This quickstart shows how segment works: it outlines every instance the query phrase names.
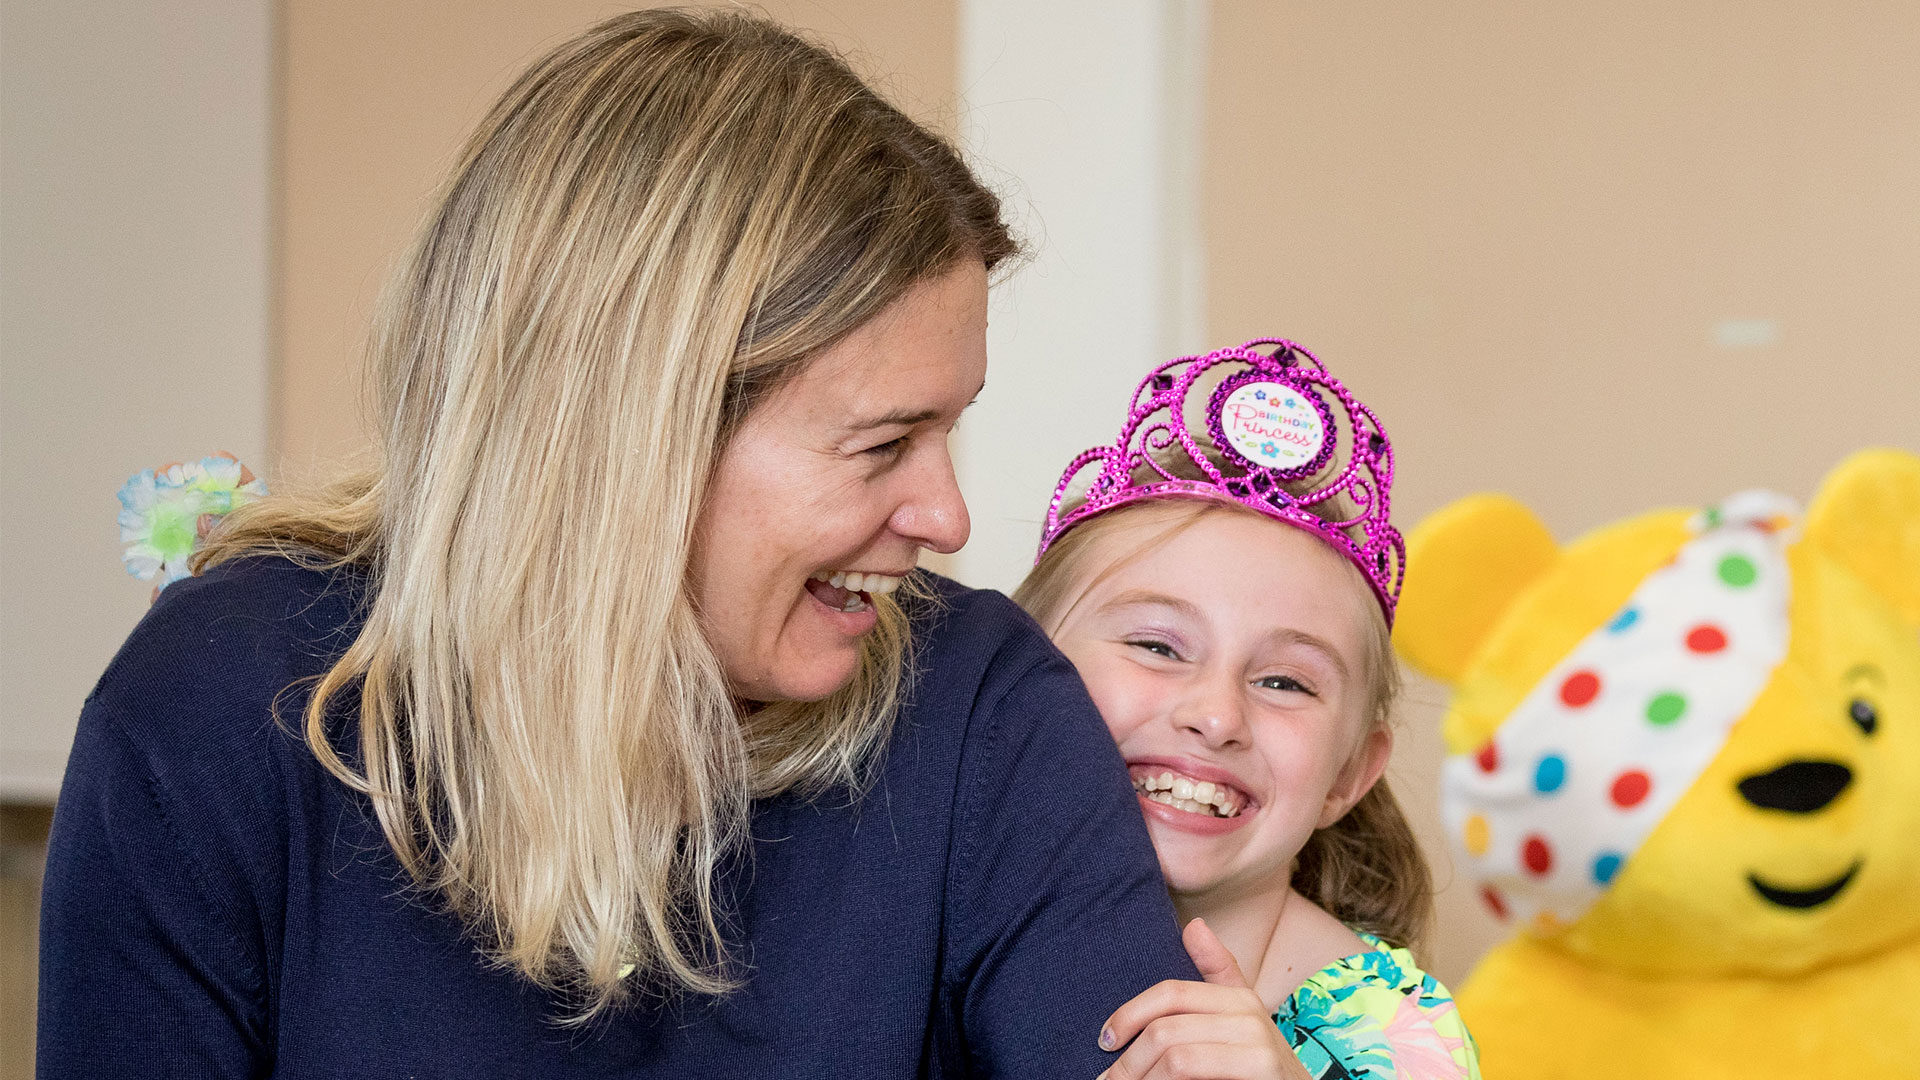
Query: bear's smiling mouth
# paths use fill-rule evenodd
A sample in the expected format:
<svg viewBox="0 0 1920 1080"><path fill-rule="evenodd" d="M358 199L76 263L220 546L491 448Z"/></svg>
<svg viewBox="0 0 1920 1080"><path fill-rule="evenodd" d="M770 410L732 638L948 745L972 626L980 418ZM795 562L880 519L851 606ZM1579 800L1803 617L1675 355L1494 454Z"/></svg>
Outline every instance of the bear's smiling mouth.
<svg viewBox="0 0 1920 1080"><path fill-rule="evenodd" d="M1846 872L1832 882L1807 889L1789 889L1767 884L1757 874L1749 873L1749 883L1764 899L1776 905L1797 910L1813 909L1830 901L1846 888L1862 866L1862 861L1856 861Z"/></svg>

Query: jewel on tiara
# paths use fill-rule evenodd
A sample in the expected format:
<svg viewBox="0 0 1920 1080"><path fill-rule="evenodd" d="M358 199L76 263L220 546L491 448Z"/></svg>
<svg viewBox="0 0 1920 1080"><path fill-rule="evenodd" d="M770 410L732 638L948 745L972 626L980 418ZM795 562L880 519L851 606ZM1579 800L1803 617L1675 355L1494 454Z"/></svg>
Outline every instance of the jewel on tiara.
<svg viewBox="0 0 1920 1080"><path fill-rule="evenodd" d="M1310 351L1286 339L1264 338L1202 355L1177 359L1157 367L1136 389L1126 423L1114 443L1084 451L1067 466L1050 502L1039 550L1040 555L1075 525L1103 512L1135 502L1168 498L1212 499L1236 504L1304 529L1342 553L1362 572L1391 626L1404 574L1405 543L1388 516L1394 460L1390 441L1371 410L1354 398ZM1204 408L1204 443L1190 427L1187 398L1208 371L1224 365L1235 365L1213 388ZM1098 466L1081 500L1062 512L1079 477ZM1345 434L1345 465L1324 475L1340 450Z"/></svg>

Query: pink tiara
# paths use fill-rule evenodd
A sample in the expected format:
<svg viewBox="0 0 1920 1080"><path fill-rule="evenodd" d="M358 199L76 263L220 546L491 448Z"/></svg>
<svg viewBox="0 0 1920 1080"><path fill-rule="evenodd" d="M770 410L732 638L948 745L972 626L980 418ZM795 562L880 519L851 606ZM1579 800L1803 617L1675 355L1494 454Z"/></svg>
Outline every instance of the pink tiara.
<svg viewBox="0 0 1920 1080"><path fill-rule="evenodd" d="M1393 468L1392 445L1375 416L1305 348L1283 339L1264 338L1199 356L1180 358L1157 367L1136 389L1126 424L1114 443L1084 451L1068 465L1051 500L1039 549L1041 554L1077 523L1120 506L1149 499L1202 498L1234 503L1308 531L1344 554L1364 574L1391 626L1404 574L1404 541L1388 517ZM1240 366L1213 387L1205 408L1206 445L1195 438L1187 417L1188 396L1207 371L1228 364ZM1063 515L1061 508L1076 480L1096 463L1099 467L1081 501ZM1341 449L1344 434L1346 465L1322 477Z"/></svg>

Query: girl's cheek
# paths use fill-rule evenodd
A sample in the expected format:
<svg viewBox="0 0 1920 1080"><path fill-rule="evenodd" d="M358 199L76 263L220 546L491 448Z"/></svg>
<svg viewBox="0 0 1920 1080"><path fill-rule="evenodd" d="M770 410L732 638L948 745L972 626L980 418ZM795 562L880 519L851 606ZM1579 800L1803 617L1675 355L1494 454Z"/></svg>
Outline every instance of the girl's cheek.
<svg viewBox="0 0 1920 1080"><path fill-rule="evenodd" d="M1153 717L1156 691L1150 678L1143 679L1137 669L1130 671L1116 665L1094 675L1097 682L1089 680L1089 689L1094 701L1116 742L1120 742L1147 725Z"/></svg>

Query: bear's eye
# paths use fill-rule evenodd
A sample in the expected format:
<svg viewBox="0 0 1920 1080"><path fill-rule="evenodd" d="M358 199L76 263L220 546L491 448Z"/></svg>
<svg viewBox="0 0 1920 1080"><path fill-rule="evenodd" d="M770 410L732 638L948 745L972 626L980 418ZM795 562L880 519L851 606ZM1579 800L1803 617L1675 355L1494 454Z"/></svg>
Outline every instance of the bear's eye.
<svg viewBox="0 0 1920 1080"><path fill-rule="evenodd" d="M1863 699L1856 698L1851 701L1848 710L1849 718L1865 734L1870 736L1875 733L1878 721L1877 712L1871 703Z"/></svg>

